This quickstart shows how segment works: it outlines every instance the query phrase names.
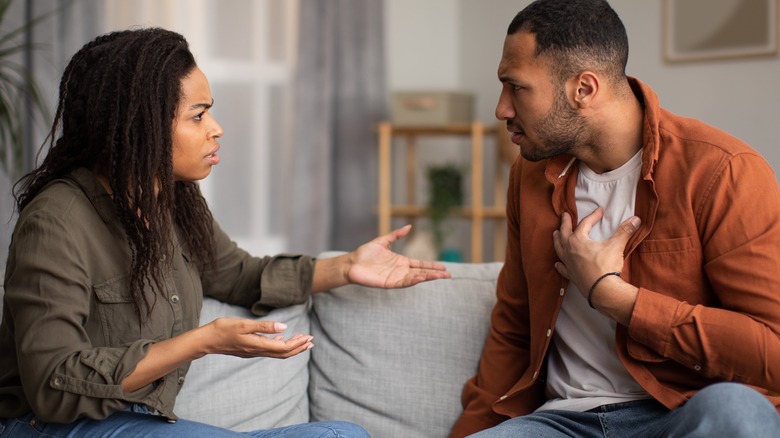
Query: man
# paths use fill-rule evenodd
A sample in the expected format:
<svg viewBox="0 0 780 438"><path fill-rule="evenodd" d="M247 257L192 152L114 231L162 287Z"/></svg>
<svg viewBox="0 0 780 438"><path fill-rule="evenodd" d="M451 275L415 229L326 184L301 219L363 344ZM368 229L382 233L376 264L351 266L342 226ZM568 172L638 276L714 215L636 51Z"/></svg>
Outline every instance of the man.
<svg viewBox="0 0 780 438"><path fill-rule="evenodd" d="M605 0L537 0L517 15L509 27L498 72L502 88L495 114L506 123L523 156L513 166L509 181L507 255L499 280L491 330L476 376L466 383L463 395L464 412L452 431L453 438L475 433L479 437L528 436L780 436L780 280L780 192L772 168L747 144L711 126L664 111L650 87L624 74L628 53L627 35L620 19Z"/></svg>

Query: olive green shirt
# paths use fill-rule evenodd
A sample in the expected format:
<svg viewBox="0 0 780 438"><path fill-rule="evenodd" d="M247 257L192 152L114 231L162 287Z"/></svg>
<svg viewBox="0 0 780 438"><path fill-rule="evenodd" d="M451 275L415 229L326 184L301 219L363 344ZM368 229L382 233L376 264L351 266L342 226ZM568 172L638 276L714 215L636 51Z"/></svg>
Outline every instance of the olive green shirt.
<svg viewBox="0 0 780 438"><path fill-rule="evenodd" d="M69 423L83 417L102 419L135 403L141 403L174 420L175 399L184 381L189 363L147 386L130 394L122 390L121 383L134 369L153 343L176 336L197 327L203 296L251 308L260 317L273 308L305 302L310 296L315 259L305 256L289 255L255 258L243 251L214 223L217 258L216 270L201 273L178 237L184 230L176 230L173 253L165 265L163 290L148 285L145 292L155 300L151 316L144 324L138 319L129 288L131 252L111 199L91 172L82 169L48 185L22 211L16 225L7 263L2 324L0 328L0 418L16 417L32 411L44 421Z"/></svg>

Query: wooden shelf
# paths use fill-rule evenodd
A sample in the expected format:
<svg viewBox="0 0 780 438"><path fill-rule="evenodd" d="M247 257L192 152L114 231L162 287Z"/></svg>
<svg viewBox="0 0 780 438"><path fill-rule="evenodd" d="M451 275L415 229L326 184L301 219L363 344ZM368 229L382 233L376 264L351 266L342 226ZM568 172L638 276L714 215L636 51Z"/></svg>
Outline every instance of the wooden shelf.
<svg viewBox="0 0 780 438"><path fill-rule="evenodd" d="M391 230L391 221L393 217L426 217L425 207L416 203L417 138L423 136L470 136L471 197L468 205L453 212L454 217L466 218L471 221L471 262L478 263L483 261L483 229L485 220L505 220L505 207L503 203L505 197L504 164L513 160L517 154L516 149L511 147L504 124L487 125L479 123L424 126L395 125L388 122L379 124L379 203L378 208L379 234L385 234ZM404 138L406 149L406 203L393 205L391 200L392 149L395 137ZM494 205L484 206L484 140L486 136L493 136L497 143L496 165L493 174ZM505 243L503 236L503 227L497 225L494 229L494 260L502 260Z"/></svg>
<svg viewBox="0 0 780 438"><path fill-rule="evenodd" d="M415 205L399 205L398 204L391 206L390 211L391 216L398 217L425 217L427 214L425 210L425 206ZM505 218L505 207L483 207L481 213L483 217L497 219L501 219ZM450 212L451 216L456 217L470 217L474 215L474 210L469 207L455 209Z"/></svg>
<svg viewBox="0 0 780 438"><path fill-rule="evenodd" d="M392 135L397 136L430 136L453 135L471 135L475 125L479 125L480 129L486 134L494 134L498 132L498 126L494 125L485 125L477 122L470 124L431 125L401 125L386 123L381 125L389 125L392 130Z"/></svg>

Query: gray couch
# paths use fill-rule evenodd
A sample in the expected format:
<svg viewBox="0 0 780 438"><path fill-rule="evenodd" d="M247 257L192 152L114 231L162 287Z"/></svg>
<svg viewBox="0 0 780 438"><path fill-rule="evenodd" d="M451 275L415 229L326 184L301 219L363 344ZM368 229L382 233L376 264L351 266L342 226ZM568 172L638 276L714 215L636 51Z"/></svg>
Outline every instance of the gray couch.
<svg viewBox="0 0 780 438"><path fill-rule="evenodd" d="M464 382L475 373L483 344L488 332L490 311L495 302L495 289L500 263L468 264L445 263L454 278L423 283L406 289L381 290L350 285L316 295L306 304L276 310L263 319L288 323L288 333L312 333L315 346L312 350L286 360L264 358L246 359L217 355L207 356L193 363L174 410L181 417L243 431L321 420L344 420L362 424L374 438L390 437L425 438L445 437L461 411L460 396ZM200 323L206 323L220 316L254 317L245 309L205 299ZM326 253L319 257L333 256L337 253Z"/></svg>
<svg viewBox="0 0 780 438"><path fill-rule="evenodd" d="M361 424L375 438L391 437L426 438L446 437L461 411L460 397L463 385L476 371L483 344L488 332L490 312L495 302L495 289L500 263L464 264L444 263L454 278L423 283L406 289L380 290L351 285L315 295L309 304L276 310L263 319L285 321L288 325L288 333L312 333L315 347L308 352L290 359L244 359L222 356L208 356L194 362L178 399L175 411L182 417L244 431L318 420L346 420ZM206 299L200 320L205 323L223 315L252 317L246 310Z"/></svg>

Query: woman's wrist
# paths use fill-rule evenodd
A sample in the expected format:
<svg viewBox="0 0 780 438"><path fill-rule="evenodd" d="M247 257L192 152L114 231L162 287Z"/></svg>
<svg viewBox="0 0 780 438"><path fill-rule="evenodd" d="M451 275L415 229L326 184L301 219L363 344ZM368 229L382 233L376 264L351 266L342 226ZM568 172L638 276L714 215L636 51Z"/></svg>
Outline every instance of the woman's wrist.
<svg viewBox="0 0 780 438"><path fill-rule="evenodd" d="M350 283L349 272L354 260L354 252L350 252L333 258L319 259L315 262L313 278L312 291L314 293L325 291L337 287L345 285Z"/></svg>

